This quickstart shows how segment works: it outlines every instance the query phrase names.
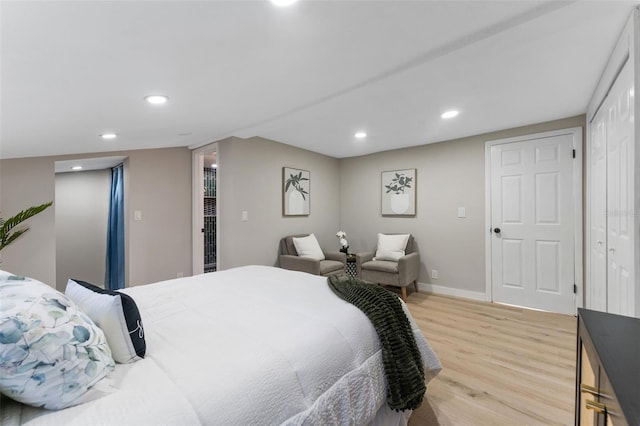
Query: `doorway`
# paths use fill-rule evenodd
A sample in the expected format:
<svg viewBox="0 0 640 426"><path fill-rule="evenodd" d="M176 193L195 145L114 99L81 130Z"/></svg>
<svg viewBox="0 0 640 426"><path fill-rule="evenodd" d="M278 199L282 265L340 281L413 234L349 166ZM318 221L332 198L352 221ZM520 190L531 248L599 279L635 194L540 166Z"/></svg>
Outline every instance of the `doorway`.
<svg viewBox="0 0 640 426"><path fill-rule="evenodd" d="M193 167L193 274L213 272L218 269L217 230L218 193L217 189L218 171L217 144L213 144L194 150L192 155Z"/></svg>
<svg viewBox="0 0 640 426"><path fill-rule="evenodd" d="M127 157L115 156L109 157L90 158L55 161L55 208L56 256L56 289L63 291L69 278L79 279L104 287L107 243L107 233L111 180L111 168L125 161Z"/></svg>
<svg viewBox="0 0 640 426"><path fill-rule="evenodd" d="M577 306L582 305L582 128L570 129L486 142L486 209L487 295L495 302L567 314L575 314Z"/></svg>

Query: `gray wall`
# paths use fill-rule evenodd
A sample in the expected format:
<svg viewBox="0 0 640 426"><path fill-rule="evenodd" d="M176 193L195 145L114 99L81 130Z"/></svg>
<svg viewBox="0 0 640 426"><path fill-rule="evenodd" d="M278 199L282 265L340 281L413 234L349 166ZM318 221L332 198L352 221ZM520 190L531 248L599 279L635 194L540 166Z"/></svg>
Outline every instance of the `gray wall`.
<svg viewBox="0 0 640 426"><path fill-rule="evenodd" d="M378 232L406 232L414 235L421 254L420 282L479 293L485 293L485 201L484 197L485 141L573 127L585 126L585 115L438 143L340 160L341 191L340 226L349 235L350 251L369 251L375 247ZM380 213L380 197L381 171L417 168L417 216L412 218L382 217ZM466 207L466 218L457 218L457 207ZM433 281L427 271L438 270L439 278Z"/></svg>
<svg viewBox="0 0 640 426"><path fill-rule="evenodd" d="M41 157L6 160L0 160L0 216L6 219L29 207L42 204L54 200L54 162L47 158ZM15 274L29 276L54 286L56 262L55 253L55 231L54 222L55 214L53 206L25 222L30 230L0 252L0 268Z"/></svg>
<svg viewBox="0 0 640 426"><path fill-rule="evenodd" d="M189 276L191 269L191 152L186 148L168 148L104 153L0 160L0 211L3 217L10 216L27 207L55 200L54 175L54 165L55 161L106 156L123 155L129 157L125 162L125 192L127 285L136 285L174 278L180 272ZM0 253L2 264L1 268L15 273L31 276L53 286L56 281L56 260L55 221L54 208L50 209L29 220L30 231ZM142 211L142 221L134 221L134 210Z"/></svg>
<svg viewBox="0 0 640 426"><path fill-rule="evenodd" d="M420 282L483 294L485 288L484 215L484 150L486 141L585 125L585 115L570 118L439 143L340 160L261 138L242 139L231 138L218 142L218 192L219 270L249 264L276 265L279 238L288 234L314 232L324 249L335 250L339 248L335 233L339 228L347 232L351 252L374 249L377 232L410 232L415 236L422 258ZM144 284L175 277L180 271L189 276L191 269L191 152L185 148L108 153L129 156L125 164L128 285ZM10 215L25 207L54 199L53 163L58 160L100 156L95 154L88 155L0 160L1 214ZM3 263L0 268L34 277L49 283L55 283L55 233L53 208L29 221L32 231L1 253ZM413 218L381 217L380 212L380 172L405 168L417 168L417 216ZM284 166L309 170L311 174L311 214L307 217L282 217L282 170ZM457 207L466 207L467 218L457 218ZM432 281L427 273L432 269L439 270L439 279ZM142 210L143 221L133 221L134 210ZM248 221L241 221L242 211L248 211Z"/></svg>
<svg viewBox="0 0 640 426"><path fill-rule="evenodd" d="M191 168L191 151L186 148L127 151L120 155L128 155L129 178L127 182L129 198L125 202L125 211L127 215L129 282L131 286L176 278L178 273L191 276L192 265L191 188L192 183ZM134 221L134 213L137 209L142 212L142 221Z"/></svg>
<svg viewBox="0 0 640 426"><path fill-rule="evenodd" d="M56 287L63 290L69 278L79 279L104 287L107 229L110 192L110 169L79 172L59 173L55 175L55 204L56 264Z"/></svg>
<svg viewBox="0 0 640 426"><path fill-rule="evenodd" d="M275 265L277 261L277 251L280 238L288 234L314 233L322 247L331 251L337 251L339 247L335 234L339 227L340 196L339 160L316 153L260 138L243 139L229 138L218 143L218 230L219 234L218 259L219 270L237 266L251 264ZM297 168L310 171L310 215L306 217L282 217L282 170L284 166ZM248 221L241 221L242 210L248 212Z"/></svg>

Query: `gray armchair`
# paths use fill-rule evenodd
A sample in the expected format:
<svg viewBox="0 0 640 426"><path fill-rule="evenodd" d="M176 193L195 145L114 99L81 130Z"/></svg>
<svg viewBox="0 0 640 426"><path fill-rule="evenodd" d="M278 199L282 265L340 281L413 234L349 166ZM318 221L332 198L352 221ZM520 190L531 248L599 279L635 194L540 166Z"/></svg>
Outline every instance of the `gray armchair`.
<svg viewBox="0 0 640 426"><path fill-rule="evenodd" d="M412 282L417 293L418 290L417 281L419 274L420 257L415 244L413 237L410 235L405 248L405 256L401 257L397 262L385 260L373 260L376 251L356 254L356 265L358 277L366 281L393 286L400 287L402 299L406 301L407 294L406 287Z"/></svg>
<svg viewBox="0 0 640 426"><path fill-rule="evenodd" d="M279 250L279 265L281 268L305 272L317 275L327 276L337 274L346 274L346 254L339 252L327 252L323 251L326 260L317 260L298 256L295 246L293 242L293 238L304 237L310 234L300 234L287 236L281 239Z"/></svg>

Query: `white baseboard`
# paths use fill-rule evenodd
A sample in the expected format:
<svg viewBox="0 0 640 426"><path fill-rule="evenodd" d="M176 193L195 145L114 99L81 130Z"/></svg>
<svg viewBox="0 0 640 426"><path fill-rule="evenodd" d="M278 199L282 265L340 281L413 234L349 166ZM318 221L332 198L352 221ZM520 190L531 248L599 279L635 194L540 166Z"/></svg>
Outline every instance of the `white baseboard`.
<svg viewBox="0 0 640 426"><path fill-rule="evenodd" d="M444 286L418 282L418 286L419 290L434 294L441 295L451 296L474 300L483 301L487 301L485 293L472 291L461 289L453 288Z"/></svg>

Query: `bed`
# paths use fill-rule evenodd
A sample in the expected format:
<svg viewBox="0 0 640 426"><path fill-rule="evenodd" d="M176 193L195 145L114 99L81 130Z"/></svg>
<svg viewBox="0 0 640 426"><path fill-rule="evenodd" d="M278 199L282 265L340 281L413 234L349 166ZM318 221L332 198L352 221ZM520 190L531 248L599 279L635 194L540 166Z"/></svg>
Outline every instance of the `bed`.
<svg viewBox="0 0 640 426"><path fill-rule="evenodd" d="M144 324L146 355L143 359L127 364L117 364L109 375L94 386L94 399L55 412L18 403L2 396L1 425L224 425L406 424L410 412L390 410L386 402L386 383L379 340L371 323L361 311L336 296L328 286L326 278L267 266L244 266L214 273L176 279L122 290L135 301ZM425 367L424 372L427 383L441 370L440 362L404 306Z"/></svg>

